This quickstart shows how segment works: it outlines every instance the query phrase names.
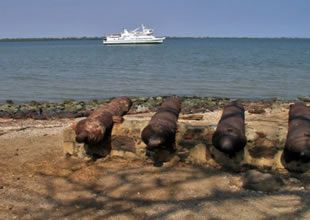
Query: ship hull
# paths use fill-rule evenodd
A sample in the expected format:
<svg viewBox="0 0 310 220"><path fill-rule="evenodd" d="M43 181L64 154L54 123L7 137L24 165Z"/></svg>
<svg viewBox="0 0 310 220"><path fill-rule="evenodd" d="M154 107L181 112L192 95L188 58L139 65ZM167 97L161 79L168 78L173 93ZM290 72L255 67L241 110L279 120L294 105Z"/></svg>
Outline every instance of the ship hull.
<svg viewBox="0 0 310 220"><path fill-rule="evenodd" d="M159 44L163 43L163 42L165 38L158 38L154 39L145 39L147 40L140 39L124 40L103 40L103 44L107 45L111 45L126 44Z"/></svg>

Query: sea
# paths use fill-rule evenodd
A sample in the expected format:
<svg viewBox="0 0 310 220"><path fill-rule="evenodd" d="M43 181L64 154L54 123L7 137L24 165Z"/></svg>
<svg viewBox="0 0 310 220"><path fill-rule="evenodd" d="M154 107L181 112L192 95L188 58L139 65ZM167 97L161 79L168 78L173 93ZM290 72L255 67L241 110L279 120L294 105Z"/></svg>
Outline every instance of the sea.
<svg viewBox="0 0 310 220"><path fill-rule="evenodd" d="M155 45L135 45L109 46L103 45L101 39L89 40L45 40L0 42L0 103L10 99L17 102L40 101L49 101L56 102L68 99L85 100L108 98L118 96L163 96L168 95L191 96L203 96L226 97L236 99L264 99L275 98L291 100L301 96L310 96L310 39L267 39L227 38L167 38L163 44Z"/></svg>

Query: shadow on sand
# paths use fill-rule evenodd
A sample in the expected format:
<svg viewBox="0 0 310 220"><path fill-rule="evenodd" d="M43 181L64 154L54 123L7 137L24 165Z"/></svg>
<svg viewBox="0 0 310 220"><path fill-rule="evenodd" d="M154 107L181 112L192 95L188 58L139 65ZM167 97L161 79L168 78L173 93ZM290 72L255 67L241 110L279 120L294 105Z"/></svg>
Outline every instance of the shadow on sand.
<svg viewBox="0 0 310 220"><path fill-rule="evenodd" d="M83 163L70 159L57 163L55 167L47 163L37 167L31 183L25 183L18 186L18 190L13 190L8 198L2 197L12 204L19 204L11 210L13 214L21 217L35 219L60 219L64 218L71 219L89 218L94 219L118 218L125 217L131 219L190 219L200 217L206 219L227 219L246 218L250 216L254 219L295 218L301 218L309 214L310 200L310 191L304 191L284 189L278 192L269 194L243 190L240 184L241 175L237 173L229 173L225 171L202 167L196 167L178 164L175 168L156 168L141 161L127 161L119 159Z"/></svg>

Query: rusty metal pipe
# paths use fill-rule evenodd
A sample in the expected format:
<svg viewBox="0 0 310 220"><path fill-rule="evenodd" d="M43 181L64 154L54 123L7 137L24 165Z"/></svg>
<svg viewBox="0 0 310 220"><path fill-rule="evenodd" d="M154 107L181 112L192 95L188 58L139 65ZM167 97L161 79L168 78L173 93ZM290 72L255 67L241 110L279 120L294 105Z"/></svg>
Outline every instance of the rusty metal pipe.
<svg viewBox="0 0 310 220"><path fill-rule="evenodd" d="M245 122L244 108L242 105L235 102L232 102L224 107L222 115L215 132L213 135L212 140L213 145L220 151L224 153L229 155L230 157L235 156L236 153L242 150L245 146L247 141L245 134Z"/></svg>
<svg viewBox="0 0 310 220"><path fill-rule="evenodd" d="M172 96L165 99L158 110L155 114L151 119L149 123L143 130L141 134L141 138L146 145L149 150L160 149L166 149L172 151L174 150L176 130L177 130L177 122L179 114L181 110L181 102L179 98L175 96Z"/></svg>
<svg viewBox="0 0 310 220"><path fill-rule="evenodd" d="M310 162L310 110L303 102L299 102L290 106L289 115L288 126L288 130L287 137L283 154L286 163L293 161L298 161L304 163Z"/></svg>
<svg viewBox="0 0 310 220"><path fill-rule="evenodd" d="M75 128L76 137L76 141L80 143L93 144L97 144L101 142L111 131L115 120L114 117L120 117L127 113L131 107L132 103L130 99L126 97L120 97L112 100L107 104L100 107L90 114L90 116L78 122Z"/></svg>

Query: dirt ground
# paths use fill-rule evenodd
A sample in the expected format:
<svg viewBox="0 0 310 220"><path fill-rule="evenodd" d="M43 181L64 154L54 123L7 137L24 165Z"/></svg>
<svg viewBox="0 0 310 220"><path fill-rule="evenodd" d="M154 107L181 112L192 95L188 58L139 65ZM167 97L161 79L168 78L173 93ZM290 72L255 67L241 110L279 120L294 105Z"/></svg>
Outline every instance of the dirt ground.
<svg viewBox="0 0 310 220"><path fill-rule="evenodd" d="M0 219L310 219L310 188L308 183L303 181L299 176L286 176L287 183L280 191L269 193L247 190L242 187L242 173L234 173L213 168L193 166L180 163L174 166L157 168L144 161L132 161L119 158L110 158L93 162L64 157L62 147L62 130L71 120L43 121L24 120L20 121L7 119L0 122Z"/></svg>

